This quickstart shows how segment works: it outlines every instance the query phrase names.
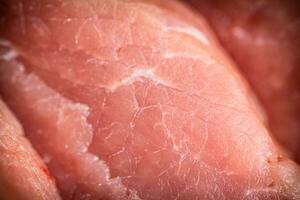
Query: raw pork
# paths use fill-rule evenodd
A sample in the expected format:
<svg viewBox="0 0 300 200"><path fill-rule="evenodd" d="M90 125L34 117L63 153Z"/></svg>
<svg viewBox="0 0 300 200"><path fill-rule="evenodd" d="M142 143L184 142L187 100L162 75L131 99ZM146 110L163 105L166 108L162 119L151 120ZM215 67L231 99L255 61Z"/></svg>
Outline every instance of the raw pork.
<svg viewBox="0 0 300 200"><path fill-rule="evenodd" d="M175 1L133 1L108 0L66 1L12 0L2 5L1 35L11 46L10 51L6 52L0 67L0 89L5 99L21 121L27 136L36 149L43 157L57 183L63 199L203 199L300 199L299 187L300 175L298 166L283 155L274 144L263 123L262 113L232 62L224 53L203 18L193 15L186 7Z"/></svg>
<svg viewBox="0 0 300 200"><path fill-rule="evenodd" d="M300 60L300 13L299 15L300 6L299 2L292 0L281 1L279 0L268 1L252 0L241 1L235 0L230 1L212 0L187 0L187 2L199 9L200 12L206 16L208 20L214 28L221 41L235 60L243 73L247 78L257 94L265 109L268 117L268 125L272 134L279 142L290 154L290 156L300 162L300 105L299 101L300 93L299 87L300 74L299 70Z"/></svg>
<svg viewBox="0 0 300 200"><path fill-rule="evenodd" d="M17 200L29 199L32 200L59 200L60 198L56 188L54 179L50 175L47 168L41 159L37 154L23 134L23 131L20 125L16 120L8 109L0 99L0 199Z"/></svg>

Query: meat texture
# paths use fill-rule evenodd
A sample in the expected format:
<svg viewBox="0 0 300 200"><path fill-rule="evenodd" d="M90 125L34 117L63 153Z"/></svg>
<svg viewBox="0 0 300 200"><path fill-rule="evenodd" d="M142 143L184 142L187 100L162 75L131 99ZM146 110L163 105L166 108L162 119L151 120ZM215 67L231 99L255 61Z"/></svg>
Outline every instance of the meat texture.
<svg viewBox="0 0 300 200"><path fill-rule="evenodd" d="M243 1L233 0L229 1L217 0L187 0L191 5L205 15L217 33L222 43L239 65L240 69L247 78L254 89L267 112L270 131L279 142L284 147L288 150L293 158L300 162L300 102L299 104L300 96L300 73L299 69L300 61L300 13L299 15L300 6L299 2L294 0L281 1L279 0L270 1L250 0Z"/></svg>
<svg viewBox="0 0 300 200"><path fill-rule="evenodd" d="M2 101L0 100L0 199L17 200L23 200L27 199L36 200L60 200L55 184L54 180L50 175L45 165L23 134L22 128Z"/></svg>
<svg viewBox="0 0 300 200"><path fill-rule="evenodd" d="M147 199L151 200L170 199L300 199L300 173L297 165L282 155L273 142L264 126L261 114L243 80L237 72L232 62L223 52L204 19L191 13L186 7L175 1L145 1L105 0L67 1L12 0L1 4L2 17L0 27L2 37L10 48L3 54L0 66L0 91L23 125L27 136L36 149L43 157L57 183L63 199Z"/></svg>

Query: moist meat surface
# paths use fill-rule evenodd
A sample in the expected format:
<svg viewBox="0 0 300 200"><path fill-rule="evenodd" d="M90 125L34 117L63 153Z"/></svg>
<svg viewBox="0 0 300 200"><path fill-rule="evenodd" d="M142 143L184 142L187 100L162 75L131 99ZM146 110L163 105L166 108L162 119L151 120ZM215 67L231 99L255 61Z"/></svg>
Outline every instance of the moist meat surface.
<svg viewBox="0 0 300 200"><path fill-rule="evenodd" d="M267 115L268 126L273 136L290 154L294 159L300 162L300 121L299 86L300 74L299 70L300 58L300 41L299 37L300 27L299 2L292 0L282 1L278 0L270 1L251 0L241 1L235 0L231 1L211 0L185 0L204 15L213 27L223 45L238 64L239 68L250 83L266 111Z"/></svg>
<svg viewBox="0 0 300 200"><path fill-rule="evenodd" d="M0 199L18 200L22 199L43 200L60 200L60 198L56 188L54 180L50 175L45 165L42 160L37 154L23 134L23 131L20 125L2 101L0 100Z"/></svg>
<svg viewBox="0 0 300 200"><path fill-rule="evenodd" d="M236 71L234 64L223 52L203 18L193 15L186 7L175 1L165 3L142 1L119 1L115 0L99 1L28 1L11 1L3 5L4 13L0 24L1 35L12 48L4 55L0 65L0 90L5 100L18 117L24 127L26 135L48 165L50 172L55 178L63 199L246 199L299 199L299 170L297 165L281 155L264 126L261 114L253 100L244 81Z"/></svg>

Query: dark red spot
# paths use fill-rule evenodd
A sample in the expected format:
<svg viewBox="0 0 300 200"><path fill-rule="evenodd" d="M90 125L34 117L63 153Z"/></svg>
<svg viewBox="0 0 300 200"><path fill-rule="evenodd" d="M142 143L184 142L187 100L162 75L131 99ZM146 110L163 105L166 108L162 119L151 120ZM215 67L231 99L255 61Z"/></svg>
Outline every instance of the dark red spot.
<svg viewBox="0 0 300 200"><path fill-rule="evenodd" d="M48 167L42 166L41 165L40 170L44 172L44 173L51 181L55 181L54 177L52 177L48 169L46 168Z"/></svg>

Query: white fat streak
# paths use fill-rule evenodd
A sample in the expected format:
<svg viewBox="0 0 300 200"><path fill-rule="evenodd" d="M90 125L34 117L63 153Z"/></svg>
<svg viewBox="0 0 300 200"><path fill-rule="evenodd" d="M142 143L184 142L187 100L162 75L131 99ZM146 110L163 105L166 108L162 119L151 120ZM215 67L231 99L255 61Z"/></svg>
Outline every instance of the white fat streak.
<svg viewBox="0 0 300 200"><path fill-rule="evenodd" d="M166 52L163 54L164 58L169 59L175 58L177 57L181 57L195 59L198 57L196 56L200 57L198 55L194 54L196 55L190 54L179 52Z"/></svg>
<svg viewBox="0 0 300 200"><path fill-rule="evenodd" d="M189 58L195 60L200 60L204 63L208 65L211 65L216 63L216 60L211 57L210 55L206 54L201 54L197 53L193 54L188 53L176 52L166 52L163 54L164 58L168 59L179 58Z"/></svg>
<svg viewBox="0 0 300 200"><path fill-rule="evenodd" d="M18 58L18 54L15 50L11 49L11 50L7 52L0 56L0 58L5 60L8 61L14 60L17 56Z"/></svg>
<svg viewBox="0 0 300 200"><path fill-rule="evenodd" d="M10 51L5 52L4 54L0 55L0 59L7 60L5 61L10 61L14 59L19 55L16 50L15 50L10 42L6 40L0 38L0 46L2 46L10 49L8 50Z"/></svg>
<svg viewBox="0 0 300 200"><path fill-rule="evenodd" d="M191 36L195 38L204 44L208 46L209 45L209 41L207 37L205 36L203 32L202 32L196 28L188 26L184 26L186 27L165 27L164 30L167 31L172 31L186 34Z"/></svg>
<svg viewBox="0 0 300 200"><path fill-rule="evenodd" d="M172 87L167 81L156 75L152 69L148 69L143 68L135 70L130 76L129 76L125 78L118 82L116 82L108 86L103 87L109 92L113 92L118 88L123 85L128 85L133 83L141 78L145 78L151 80L156 84L159 84L164 85L170 87Z"/></svg>

